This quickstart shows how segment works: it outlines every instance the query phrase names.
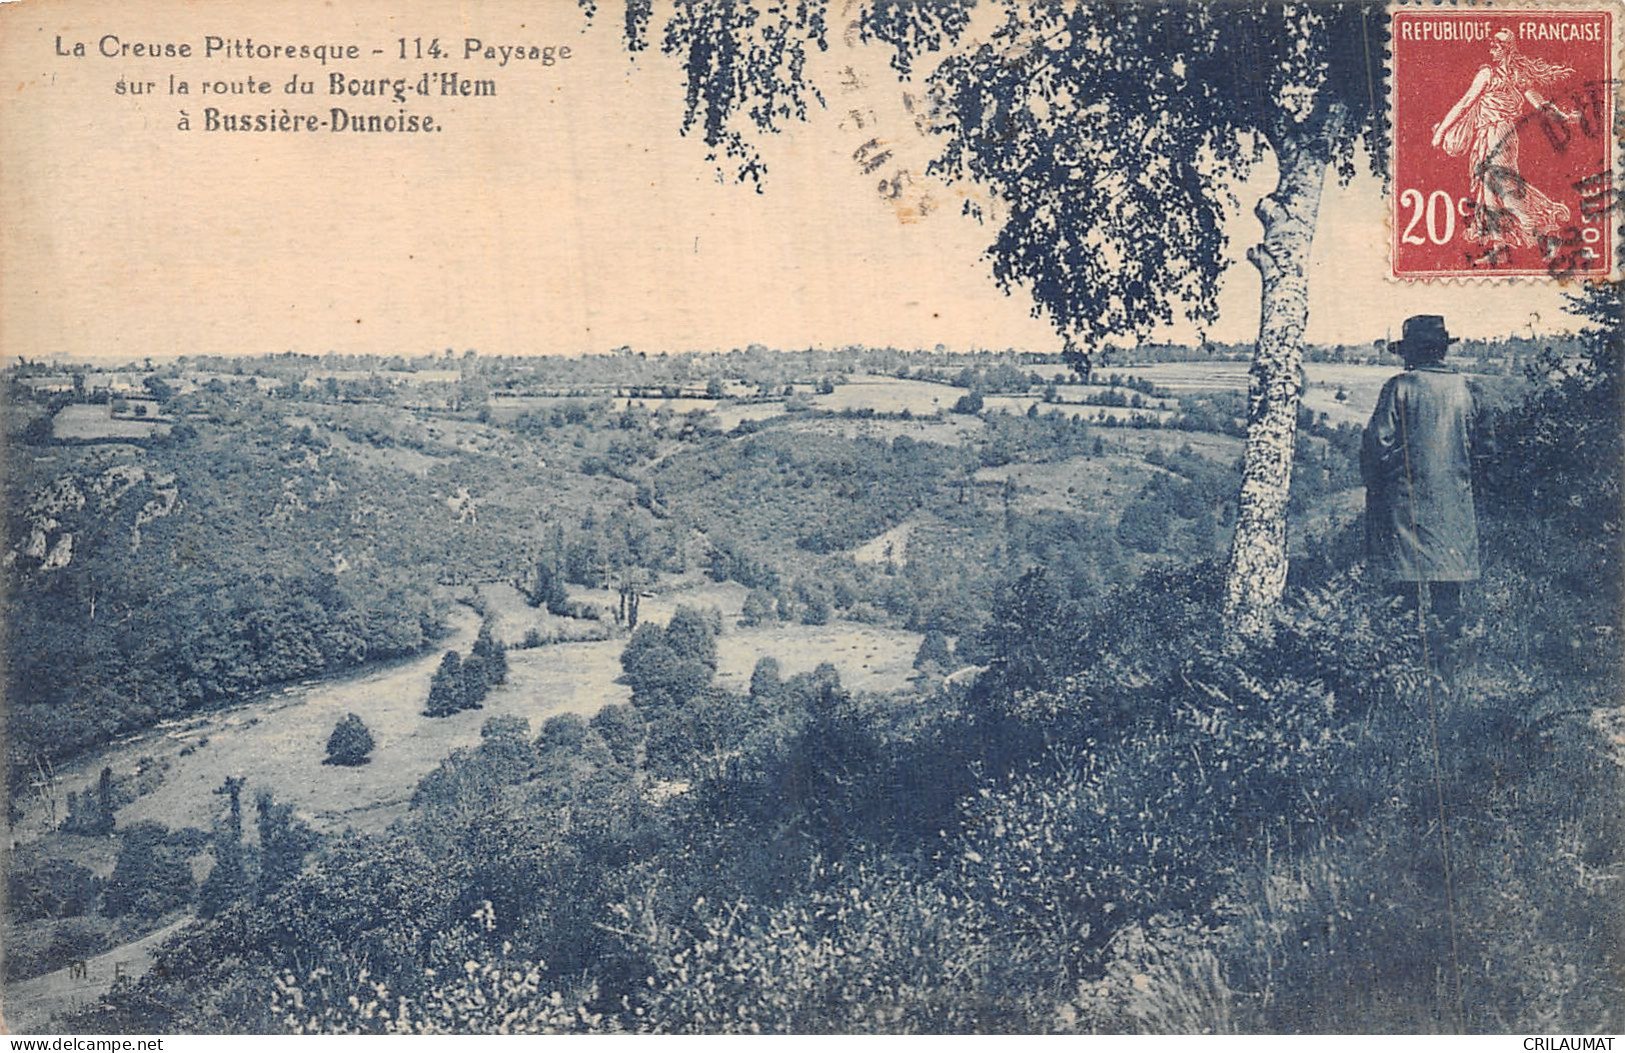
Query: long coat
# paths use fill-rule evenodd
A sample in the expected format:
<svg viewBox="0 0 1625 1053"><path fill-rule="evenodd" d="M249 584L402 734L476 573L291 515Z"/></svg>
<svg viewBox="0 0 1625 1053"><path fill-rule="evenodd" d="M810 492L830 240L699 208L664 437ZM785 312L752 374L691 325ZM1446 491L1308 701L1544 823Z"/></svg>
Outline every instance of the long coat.
<svg viewBox="0 0 1625 1053"><path fill-rule="evenodd" d="M1373 569L1392 580L1456 582L1476 580L1480 573L1477 530L1472 483L1475 400L1466 378L1443 366L1423 366L1391 378L1383 387L1363 440L1361 466L1366 488L1366 535L1368 556Z"/></svg>

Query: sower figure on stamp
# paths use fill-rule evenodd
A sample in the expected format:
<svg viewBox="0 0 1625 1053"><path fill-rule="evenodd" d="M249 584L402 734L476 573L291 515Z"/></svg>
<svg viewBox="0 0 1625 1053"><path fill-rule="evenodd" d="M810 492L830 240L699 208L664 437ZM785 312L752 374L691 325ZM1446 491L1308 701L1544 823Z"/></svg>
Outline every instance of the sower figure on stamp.
<svg viewBox="0 0 1625 1053"><path fill-rule="evenodd" d="M1545 99L1539 91L1575 74L1573 69L1520 54L1513 33L1504 29L1496 33L1490 47L1492 62L1480 68L1465 93L1432 130L1432 145L1455 157L1467 152L1475 212L1465 234L1474 241L1494 245L1528 246L1569 220L1570 208L1553 200L1527 180L1520 168L1518 129L1526 102L1537 112L1546 111L1563 122L1578 122L1579 114L1561 110Z"/></svg>
<svg viewBox="0 0 1625 1053"><path fill-rule="evenodd" d="M1366 489L1366 534L1369 563L1408 602L1437 618L1443 633L1429 634L1442 667L1454 665L1463 623L1463 584L1479 579L1480 567L1473 485L1476 400L1466 378L1444 364L1447 347L1453 341L1441 316L1421 315L1406 319L1398 349L1407 371L1386 381L1363 438L1361 466Z"/></svg>

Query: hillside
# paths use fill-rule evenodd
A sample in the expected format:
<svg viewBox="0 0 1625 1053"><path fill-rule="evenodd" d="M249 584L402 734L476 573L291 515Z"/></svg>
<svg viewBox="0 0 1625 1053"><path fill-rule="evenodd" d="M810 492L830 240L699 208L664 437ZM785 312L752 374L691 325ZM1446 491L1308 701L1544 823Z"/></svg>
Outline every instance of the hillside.
<svg viewBox="0 0 1625 1053"><path fill-rule="evenodd" d="M1327 366L1337 412L1303 418L1293 505L1295 579L1272 638L1237 650L1223 630L1215 570L1233 514L1240 402L1226 369L1130 373L1062 386L1014 361L876 361L719 356L713 378L691 362L572 361L548 367L467 358L431 375L275 356L228 374L177 364L158 376L168 435L62 443L41 427L60 391L8 406L8 435L25 456L9 479L7 642L13 797L7 984L41 1019L79 997L60 969L122 949L152 971L107 993L99 974L61 1026L140 1032L749 1031L1618 1030L1621 776L1617 668L1618 574L1617 350L1598 338L1528 383L1499 382L1498 459L1483 483L1485 563L1467 661L1444 675L1359 561L1357 440L1381 367ZM363 764L324 764L323 744L347 713L369 730ZM1571 422L1561 444L1540 421Z"/></svg>

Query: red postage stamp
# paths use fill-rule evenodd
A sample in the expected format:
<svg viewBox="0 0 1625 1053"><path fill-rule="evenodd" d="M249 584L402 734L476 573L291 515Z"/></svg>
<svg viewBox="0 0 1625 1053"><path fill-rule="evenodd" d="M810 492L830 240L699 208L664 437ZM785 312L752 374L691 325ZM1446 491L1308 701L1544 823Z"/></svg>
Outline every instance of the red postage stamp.
<svg viewBox="0 0 1625 1053"><path fill-rule="evenodd" d="M1391 98L1392 102L1391 275L1397 279L1533 276L1561 279L1611 276L1615 272L1622 189L1616 167L1615 113L1618 9L1607 2L1588 7L1398 7L1391 17Z"/></svg>

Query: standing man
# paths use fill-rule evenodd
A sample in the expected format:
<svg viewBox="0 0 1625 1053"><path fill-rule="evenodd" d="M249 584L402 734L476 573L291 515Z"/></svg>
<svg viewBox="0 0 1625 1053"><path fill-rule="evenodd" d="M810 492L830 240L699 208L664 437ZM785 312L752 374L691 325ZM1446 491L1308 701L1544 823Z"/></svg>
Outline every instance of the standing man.
<svg viewBox="0 0 1625 1053"><path fill-rule="evenodd" d="M1480 578L1477 526L1472 482L1475 400L1465 378L1443 363L1448 346L1457 339L1448 334L1442 316L1422 315L1406 318L1398 348L1406 371L1386 381L1363 439L1361 466L1366 488L1366 532L1369 563L1409 602L1430 609L1441 623L1447 648L1458 640L1463 622L1462 584Z"/></svg>

